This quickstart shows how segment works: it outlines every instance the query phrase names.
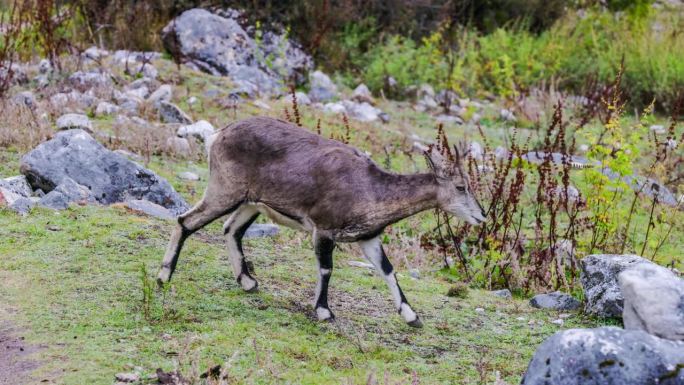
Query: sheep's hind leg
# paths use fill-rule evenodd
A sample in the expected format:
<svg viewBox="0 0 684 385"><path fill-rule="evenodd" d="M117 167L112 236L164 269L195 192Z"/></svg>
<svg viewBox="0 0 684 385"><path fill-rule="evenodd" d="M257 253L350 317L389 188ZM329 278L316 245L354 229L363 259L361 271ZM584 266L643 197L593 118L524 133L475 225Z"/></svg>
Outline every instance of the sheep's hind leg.
<svg viewBox="0 0 684 385"><path fill-rule="evenodd" d="M224 225L224 233L226 238L228 253L234 274L237 281L245 291L252 292L258 290L258 283L250 274L247 267L242 246L242 239L246 231L253 222L258 217L259 213L253 205L245 204L234 212Z"/></svg>

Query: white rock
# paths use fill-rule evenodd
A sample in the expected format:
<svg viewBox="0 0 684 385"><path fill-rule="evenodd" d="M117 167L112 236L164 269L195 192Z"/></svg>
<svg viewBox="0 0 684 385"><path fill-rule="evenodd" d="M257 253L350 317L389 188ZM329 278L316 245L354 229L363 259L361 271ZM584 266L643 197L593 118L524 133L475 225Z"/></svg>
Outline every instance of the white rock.
<svg viewBox="0 0 684 385"><path fill-rule="evenodd" d="M130 96L143 100L149 95L149 91L148 87L143 85L134 89L130 89L125 92L126 95Z"/></svg>
<svg viewBox="0 0 684 385"><path fill-rule="evenodd" d="M271 110L271 106L262 100L258 99L252 101L252 104L257 107L264 110Z"/></svg>
<svg viewBox="0 0 684 385"><path fill-rule="evenodd" d="M485 313L485 309L484 308L478 307L479 308L475 308L475 312L480 314L484 314Z"/></svg>
<svg viewBox="0 0 684 385"><path fill-rule="evenodd" d="M191 152L191 148L189 143L187 139L178 137L171 137L167 139L166 146L167 150L185 156L189 155Z"/></svg>
<svg viewBox="0 0 684 385"><path fill-rule="evenodd" d="M100 117L110 115L112 115L120 111L120 107L108 102L104 101L101 101L97 106L95 110L95 116Z"/></svg>
<svg viewBox="0 0 684 385"><path fill-rule="evenodd" d="M665 132L665 127L662 125L652 125L648 128L652 131L658 134L666 133Z"/></svg>
<svg viewBox="0 0 684 385"><path fill-rule="evenodd" d="M162 101L168 102L172 99L173 90L172 86L168 84L165 84L158 87L147 99L149 103L157 104Z"/></svg>
<svg viewBox="0 0 684 385"><path fill-rule="evenodd" d="M177 217L168 209L162 206L146 200L130 200L125 203L126 207L134 211L162 219L171 220ZM134 382L138 380L134 380L128 381L121 379L120 380L117 374L117 378L119 381L130 382Z"/></svg>
<svg viewBox="0 0 684 385"><path fill-rule="evenodd" d="M559 318L560 319L556 319L550 322L553 324L561 326L564 324L564 320Z"/></svg>
<svg viewBox="0 0 684 385"><path fill-rule="evenodd" d="M187 99L187 104L189 105L193 105L199 102L199 99L197 97L193 96L192 96Z"/></svg>
<svg viewBox="0 0 684 385"><path fill-rule="evenodd" d="M355 267L365 268L374 269L374 266L370 263L359 261L348 261L348 265Z"/></svg>
<svg viewBox="0 0 684 385"><path fill-rule="evenodd" d="M212 124L205 120L201 120L193 124L186 125L179 127L177 131L177 135L181 137L185 137L192 136L205 142L206 143L209 141L208 138L215 133L215 129Z"/></svg>
<svg viewBox="0 0 684 385"><path fill-rule="evenodd" d="M370 104L374 103L372 95L370 91L366 85L362 83L357 86L353 91L351 99L361 103L365 102Z"/></svg>
<svg viewBox="0 0 684 385"><path fill-rule="evenodd" d="M323 108L326 112L337 114L342 114L347 113L345 106L341 103L339 102L336 102L332 103L326 103Z"/></svg>
<svg viewBox="0 0 684 385"><path fill-rule="evenodd" d="M643 330L658 337L673 340L684 340L684 281L665 268L654 264L639 264L623 271L617 277L624 300L623 320L625 329L638 330Z"/></svg>
<svg viewBox="0 0 684 385"><path fill-rule="evenodd" d="M295 95L297 102L298 105L310 105L313 103L312 102L308 95L305 93L297 91L296 93L295 91ZM291 94L287 94L287 101L291 104L293 103Z"/></svg>
<svg viewBox="0 0 684 385"><path fill-rule="evenodd" d="M140 378L138 374L134 373L119 373L115 375L116 380L121 382L128 383L137 382Z"/></svg>
<svg viewBox="0 0 684 385"><path fill-rule="evenodd" d="M352 118L364 122L370 122L378 120L380 114L383 112L366 102L358 103L351 101L346 100L341 102L348 115Z"/></svg>
<svg viewBox="0 0 684 385"><path fill-rule="evenodd" d="M182 172L178 174L178 177L183 180L192 181L196 181L200 180L200 177L196 174L192 172L186 171L187 172Z"/></svg>
<svg viewBox="0 0 684 385"><path fill-rule="evenodd" d="M57 119L56 124L58 130L63 130L79 128L87 131L92 132L92 124L90 120L86 115L69 113L61 116Z"/></svg>
<svg viewBox="0 0 684 385"><path fill-rule="evenodd" d="M332 81L329 76L322 72L318 70L310 74L309 81L310 79L310 85L312 89L318 87L326 89L331 91L335 93L337 92L337 87Z"/></svg>
<svg viewBox="0 0 684 385"><path fill-rule="evenodd" d="M510 110L506 109L501 109L500 112L500 118L505 121L510 122L514 122L517 120L514 114Z"/></svg>

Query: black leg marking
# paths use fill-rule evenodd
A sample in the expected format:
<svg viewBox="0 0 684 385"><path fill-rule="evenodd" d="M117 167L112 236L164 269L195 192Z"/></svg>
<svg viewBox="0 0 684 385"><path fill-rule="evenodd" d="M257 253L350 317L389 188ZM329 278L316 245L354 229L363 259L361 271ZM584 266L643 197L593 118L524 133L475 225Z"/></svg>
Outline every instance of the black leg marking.
<svg viewBox="0 0 684 385"><path fill-rule="evenodd" d="M382 260L381 261L381 266L382 270L385 275L390 275L393 271L393 267L386 255L383 248L382 247L380 248Z"/></svg>
<svg viewBox="0 0 684 385"><path fill-rule="evenodd" d="M243 277L246 276L256 282L249 272L245 258L242 243L242 239L246 231L257 218L260 213L256 213L237 229L233 236L237 246L241 259L241 270L237 277L237 281L241 286ZM258 286L258 282L254 287L254 288L248 291L256 291ZM228 230L225 232L228 233Z"/></svg>

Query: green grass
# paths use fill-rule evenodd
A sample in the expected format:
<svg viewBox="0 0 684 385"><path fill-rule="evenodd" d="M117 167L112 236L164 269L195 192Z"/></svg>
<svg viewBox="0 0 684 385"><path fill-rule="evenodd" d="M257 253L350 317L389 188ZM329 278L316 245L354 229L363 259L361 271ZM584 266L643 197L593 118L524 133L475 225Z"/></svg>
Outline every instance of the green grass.
<svg viewBox="0 0 684 385"><path fill-rule="evenodd" d="M274 239L248 240L245 253L254 263L261 290L254 295L241 292L226 262L218 223L188 240L175 277L168 291L153 290L151 300L144 302L143 287L155 275L172 223L134 215L115 207L79 207L60 212L38 209L24 219L8 211L0 211L0 270L2 307L16 311L12 319L25 329L28 343L43 346L36 358L43 363L33 380L70 384L111 384L114 374L138 365L146 376L159 367L170 371L179 360L182 371L190 373L194 364L202 372L214 365L231 360L230 375L237 380L260 384L272 383L335 384L348 379L361 384L371 372L408 383L414 370L423 384L438 383L479 384L478 366L485 367L484 374L491 381L496 370L511 383L518 381L537 344L560 328L548 322L559 314L531 309L524 299L502 300L484 291L473 290L466 300L447 297L448 283L431 274L415 281L399 270L400 280L408 297L425 321L426 327L417 331L405 325L394 310L383 282L365 270L347 265L348 260L360 258L355 252L338 251L329 302L339 321L333 325L315 321L310 303L315 285L315 266L309 240L287 230ZM563 327L591 327L597 323L573 314ZM485 315L474 312L475 307L484 307Z"/></svg>

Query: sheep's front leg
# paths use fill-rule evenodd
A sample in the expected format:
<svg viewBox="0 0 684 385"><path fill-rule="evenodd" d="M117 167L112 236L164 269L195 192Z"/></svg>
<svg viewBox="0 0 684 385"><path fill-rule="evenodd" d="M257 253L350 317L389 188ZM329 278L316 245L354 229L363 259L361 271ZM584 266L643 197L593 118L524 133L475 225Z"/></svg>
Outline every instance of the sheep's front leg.
<svg viewBox="0 0 684 385"><path fill-rule="evenodd" d="M420 319L408 303L399 285L392 265L385 253L382 247L379 236L368 240L358 242L362 249L366 258L373 264L378 274L384 278L391 292L397 309L399 313L410 326L419 328L423 326Z"/></svg>
<svg viewBox="0 0 684 385"><path fill-rule="evenodd" d="M334 320L334 314L330 311L327 298L328 292L328 287L333 267L332 253L335 245L333 240L327 237L314 234L314 245L315 253L317 258L319 274L316 292L315 305L315 311L318 319L322 321L325 320Z"/></svg>

